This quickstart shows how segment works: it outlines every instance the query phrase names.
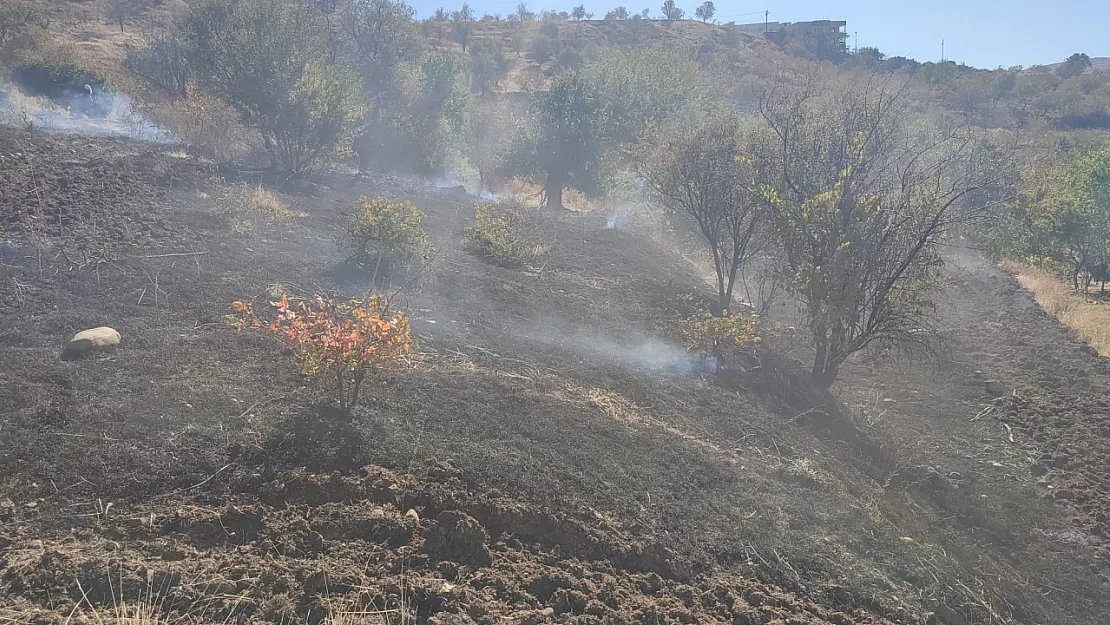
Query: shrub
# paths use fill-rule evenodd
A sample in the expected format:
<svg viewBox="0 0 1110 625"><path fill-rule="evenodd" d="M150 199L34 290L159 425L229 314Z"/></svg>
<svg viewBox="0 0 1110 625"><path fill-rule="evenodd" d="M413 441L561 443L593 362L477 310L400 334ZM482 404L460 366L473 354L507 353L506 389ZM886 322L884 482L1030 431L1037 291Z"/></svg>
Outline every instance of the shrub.
<svg viewBox="0 0 1110 625"><path fill-rule="evenodd" d="M414 344L408 319L401 312L391 312L388 299L376 294L367 299L342 302L317 295L311 300L291 304L287 294L278 302L270 302L278 315L268 326L284 345L291 349L301 364L303 376L317 377L334 379L336 396L342 410L349 415L357 403L362 384L368 374L378 376L397 366L398 361L412 351ZM237 301L231 305L241 320L240 329L263 326L263 322L256 317L251 304Z"/></svg>
<svg viewBox="0 0 1110 625"><path fill-rule="evenodd" d="M538 215L530 219L525 213L528 209L520 205L510 206L497 201L475 205L475 224L464 230L464 239L469 250L478 256L503 267L514 269L521 268L533 262L546 253L547 248L539 243L538 228Z"/></svg>
<svg viewBox="0 0 1110 625"><path fill-rule="evenodd" d="M231 220L233 230L237 232L249 231L260 225L271 225L284 226L293 222L294 214L278 196L261 185L253 186L244 184L233 187L217 201L217 213Z"/></svg>
<svg viewBox="0 0 1110 625"><path fill-rule="evenodd" d="M380 270L385 269L385 275L389 276L395 263L409 262L417 252L426 245L427 238L422 226L423 214L410 202L394 202L381 198L371 200L363 195L357 212L348 223L341 246L351 251L349 260L363 264L374 262L374 280L376 281Z"/></svg>
<svg viewBox="0 0 1110 625"><path fill-rule="evenodd" d="M707 312L684 319L681 323L680 329L688 348L706 358L713 358L720 364L727 364L743 353L750 353L761 340L758 333L760 325L759 316L751 314L736 313L726 316L715 316Z"/></svg>
<svg viewBox="0 0 1110 625"><path fill-rule="evenodd" d="M17 59L24 53L39 47L50 24L49 17L46 12L25 1L5 2L0 9L0 64L7 64Z"/></svg>
<svg viewBox="0 0 1110 625"><path fill-rule="evenodd" d="M534 60L541 62L548 60L559 48L558 40L542 34L537 34L530 45L529 56Z"/></svg>

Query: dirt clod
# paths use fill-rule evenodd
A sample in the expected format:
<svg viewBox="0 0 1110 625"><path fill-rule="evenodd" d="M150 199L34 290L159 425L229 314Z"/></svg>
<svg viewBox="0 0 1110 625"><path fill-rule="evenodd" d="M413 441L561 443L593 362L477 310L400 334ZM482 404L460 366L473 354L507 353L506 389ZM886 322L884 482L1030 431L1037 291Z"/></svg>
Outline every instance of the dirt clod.
<svg viewBox="0 0 1110 625"><path fill-rule="evenodd" d="M424 533L424 551L433 557L456 562L460 564L478 566L489 566L493 559L488 547L489 536L484 527L473 517L459 511L447 510L442 512L436 517L435 525Z"/></svg>

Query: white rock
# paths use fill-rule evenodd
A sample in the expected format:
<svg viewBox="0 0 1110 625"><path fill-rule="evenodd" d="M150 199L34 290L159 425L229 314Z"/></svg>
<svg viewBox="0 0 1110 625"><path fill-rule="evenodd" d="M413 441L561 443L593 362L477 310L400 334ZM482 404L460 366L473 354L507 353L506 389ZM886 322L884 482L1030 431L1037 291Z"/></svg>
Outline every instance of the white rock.
<svg viewBox="0 0 1110 625"><path fill-rule="evenodd" d="M81 357L91 352L109 350L119 345L122 336L115 329L108 327L98 327L78 332L69 342L60 357L64 360L73 360Z"/></svg>

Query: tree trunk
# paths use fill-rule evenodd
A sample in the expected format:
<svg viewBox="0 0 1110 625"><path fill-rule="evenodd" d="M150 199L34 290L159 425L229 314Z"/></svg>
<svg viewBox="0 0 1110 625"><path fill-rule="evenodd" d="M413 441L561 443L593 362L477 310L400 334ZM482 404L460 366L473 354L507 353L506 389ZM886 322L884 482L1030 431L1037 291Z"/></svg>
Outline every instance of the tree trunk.
<svg viewBox="0 0 1110 625"><path fill-rule="evenodd" d="M811 379L813 383L823 390L828 390L836 380L839 372L840 361L837 360L829 361L828 346L824 338L820 338L816 342L817 347L811 372Z"/></svg>
<svg viewBox="0 0 1110 625"><path fill-rule="evenodd" d="M563 200L563 187L561 182L553 179L549 174L545 183L544 193L546 200L546 205L550 208L558 210L564 209Z"/></svg>
<svg viewBox="0 0 1110 625"><path fill-rule="evenodd" d="M835 363L820 363L815 362L811 374L811 378L814 384L822 390L827 391L835 382L838 376L839 370L839 364Z"/></svg>

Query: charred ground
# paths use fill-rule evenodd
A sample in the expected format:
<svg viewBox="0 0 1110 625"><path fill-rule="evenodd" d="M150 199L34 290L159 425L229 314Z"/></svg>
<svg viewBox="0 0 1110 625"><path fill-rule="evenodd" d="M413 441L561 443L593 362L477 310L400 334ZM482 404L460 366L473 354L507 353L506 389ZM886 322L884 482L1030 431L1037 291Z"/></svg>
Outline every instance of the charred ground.
<svg viewBox="0 0 1110 625"><path fill-rule="evenodd" d="M793 373L786 338L769 340L768 353L735 380L714 379L690 372L670 329L685 296L705 291L700 270L641 222L611 229L601 214L563 214L546 220L552 246L545 262L524 272L495 268L462 251L461 233L474 211L466 193L398 179L321 175L282 194L298 216L293 225L236 234L214 206L230 183L212 167L138 143L61 135L28 137L5 129L0 136L3 331L0 335L0 620L52 623L152 591L161 610L205 622L317 622L359 610L440 622L733 623L1099 623L1108 605L1106 410L1109 369L1040 311L1009 277L989 267L966 268L947 296L948 355L941 370L873 353L851 366L830 403ZM425 213L434 253L433 270L398 300L411 314L422 347L408 368L375 388L353 419L338 417L268 335L237 332L226 318L231 300L337 289L356 294L370 285L342 272L334 236L360 194L411 200ZM58 361L61 346L75 331L107 323L124 335L119 351L75 363ZM983 390L994 379L1009 391L994 399Z"/></svg>

